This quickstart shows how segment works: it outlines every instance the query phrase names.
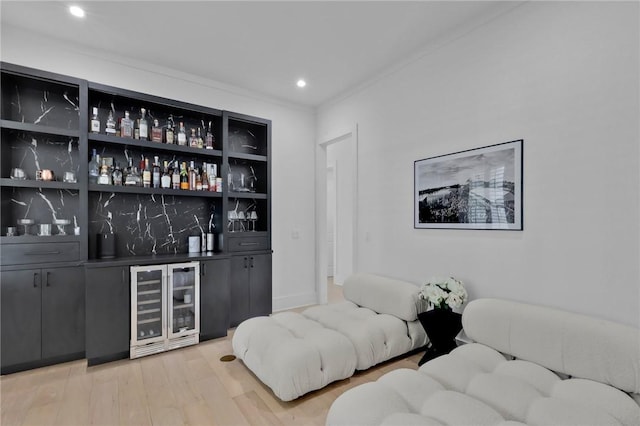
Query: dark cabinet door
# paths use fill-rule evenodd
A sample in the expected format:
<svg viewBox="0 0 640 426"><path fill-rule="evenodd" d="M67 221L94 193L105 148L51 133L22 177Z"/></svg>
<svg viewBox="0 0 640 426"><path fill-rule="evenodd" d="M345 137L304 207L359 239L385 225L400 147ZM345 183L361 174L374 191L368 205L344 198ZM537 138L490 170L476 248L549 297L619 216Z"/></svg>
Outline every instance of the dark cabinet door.
<svg viewBox="0 0 640 426"><path fill-rule="evenodd" d="M250 317L249 268L249 256L232 256L230 260L230 277L229 281L230 289L230 326L234 327L246 319Z"/></svg>
<svg viewBox="0 0 640 426"><path fill-rule="evenodd" d="M86 356L90 365L101 362L100 357L105 360L121 358L123 354L128 353L130 348L130 300L129 271L128 267L86 268Z"/></svg>
<svg viewBox="0 0 640 426"><path fill-rule="evenodd" d="M42 358L44 359L60 356L81 353L85 352L85 302L84 271L82 267L69 267L65 268L42 269Z"/></svg>
<svg viewBox="0 0 640 426"><path fill-rule="evenodd" d="M230 267L229 259L203 261L201 265L200 302L200 341L226 336L230 321L229 313L230 297L229 275Z"/></svg>
<svg viewBox="0 0 640 426"><path fill-rule="evenodd" d="M249 294L250 316L266 316L272 314L272 275L271 254L262 254L260 255L253 255L249 256L249 277L250 281L249 288Z"/></svg>
<svg viewBox="0 0 640 426"><path fill-rule="evenodd" d="M35 361L41 359L41 274L40 269L30 269L17 271L2 271L1 276L0 292L1 306L1 357L2 367Z"/></svg>

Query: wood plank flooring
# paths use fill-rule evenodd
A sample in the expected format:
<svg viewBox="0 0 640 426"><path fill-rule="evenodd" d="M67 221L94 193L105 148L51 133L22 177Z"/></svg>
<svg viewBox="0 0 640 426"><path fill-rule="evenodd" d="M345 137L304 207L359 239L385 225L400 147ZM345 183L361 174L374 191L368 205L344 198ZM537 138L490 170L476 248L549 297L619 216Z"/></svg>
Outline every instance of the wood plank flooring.
<svg viewBox="0 0 640 426"><path fill-rule="evenodd" d="M219 357L233 353L231 345L233 329L227 337L205 342L198 345L134 360L123 360L87 368L86 359L0 377L0 422L1 426L24 425L61 425L65 426L104 425L324 425L329 407L340 394L356 385L375 380L386 372L399 368L416 369L421 353L379 365L290 402L282 402L243 365L242 361L222 362ZM341 299L340 289L330 288L329 301Z"/></svg>

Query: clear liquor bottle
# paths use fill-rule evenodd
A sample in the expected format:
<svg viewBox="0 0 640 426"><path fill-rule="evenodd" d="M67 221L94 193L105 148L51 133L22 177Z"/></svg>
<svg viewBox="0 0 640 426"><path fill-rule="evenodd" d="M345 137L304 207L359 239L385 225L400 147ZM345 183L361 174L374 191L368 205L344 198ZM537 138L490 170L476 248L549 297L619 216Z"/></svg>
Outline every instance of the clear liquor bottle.
<svg viewBox="0 0 640 426"><path fill-rule="evenodd" d="M148 158L145 158L143 163L141 165L142 169L143 167L142 177L143 187L148 188L152 187L151 186L152 172L149 166L149 162Z"/></svg>
<svg viewBox="0 0 640 426"><path fill-rule="evenodd" d="M92 116L90 125L91 133L100 133L101 124L98 115L98 109L97 107L93 107L92 112Z"/></svg>
<svg viewBox="0 0 640 426"><path fill-rule="evenodd" d="M100 174L98 177L97 184L104 185L111 185L112 181L107 164L103 162L101 168Z"/></svg>
<svg viewBox="0 0 640 426"><path fill-rule="evenodd" d="M185 146L187 145L187 138L186 131L184 127L184 123L180 121L179 126L179 128L177 137L178 145Z"/></svg>
<svg viewBox="0 0 640 426"><path fill-rule="evenodd" d="M202 137L200 128L197 128L197 147L201 149L204 147L204 140Z"/></svg>
<svg viewBox="0 0 640 426"><path fill-rule="evenodd" d="M116 134L116 123L113 116L113 111L109 111L108 117L106 122L105 133L108 135L115 136Z"/></svg>
<svg viewBox="0 0 640 426"><path fill-rule="evenodd" d="M161 188L171 188L172 179L169 168L168 161L165 160L163 163L163 171L161 179Z"/></svg>
<svg viewBox="0 0 640 426"><path fill-rule="evenodd" d="M145 107L140 109L139 130L139 139L142 140L148 140L149 138L149 131L148 123L146 117L146 111Z"/></svg>
<svg viewBox="0 0 640 426"><path fill-rule="evenodd" d="M161 173L159 161L159 157L158 156L154 156L154 160L152 172L152 184L154 188L160 188L161 184L160 179L161 181Z"/></svg>
<svg viewBox="0 0 640 426"><path fill-rule="evenodd" d="M120 123L121 137L129 138L133 138L134 134L134 130L133 129L134 125L133 121L130 117L129 111L125 111L125 116L120 119Z"/></svg>
<svg viewBox="0 0 640 426"><path fill-rule="evenodd" d="M121 170L118 162L116 162L115 168L112 174L112 177L113 185L117 186L121 186L123 183L123 174Z"/></svg>
<svg viewBox="0 0 640 426"><path fill-rule="evenodd" d="M205 138L205 148L208 149L213 149L214 147L215 138L212 131L212 123L213 122L209 121L207 130Z"/></svg>
<svg viewBox="0 0 640 426"><path fill-rule="evenodd" d="M89 183L93 183L93 184L97 183L100 172L99 165L99 157L97 154L96 149L93 149L92 153L92 157L90 161L88 166L89 178Z"/></svg>

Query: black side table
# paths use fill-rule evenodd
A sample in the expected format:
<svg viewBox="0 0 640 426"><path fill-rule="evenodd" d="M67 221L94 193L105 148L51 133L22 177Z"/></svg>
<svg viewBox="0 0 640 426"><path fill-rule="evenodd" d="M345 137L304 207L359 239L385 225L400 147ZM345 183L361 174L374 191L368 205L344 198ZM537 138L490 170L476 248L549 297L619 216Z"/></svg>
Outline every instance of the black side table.
<svg viewBox="0 0 640 426"><path fill-rule="evenodd" d="M429 345L424 355L418 364L419 366L432 359L448 353L456 347L455 338L462 328L461 319L462 315L446 309L439 309L438 308L418 314L418 318L426 333L430 341Z"/></svg>

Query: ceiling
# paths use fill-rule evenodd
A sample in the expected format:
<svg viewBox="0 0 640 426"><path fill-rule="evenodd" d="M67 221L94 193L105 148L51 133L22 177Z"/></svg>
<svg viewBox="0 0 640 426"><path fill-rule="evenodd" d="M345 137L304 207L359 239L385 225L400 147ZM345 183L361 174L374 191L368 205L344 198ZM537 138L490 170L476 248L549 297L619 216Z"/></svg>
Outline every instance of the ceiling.
<svg viewBox="0 0 640 426"><path fill-rule="evenodd" d="M486 21L512 7L516 3L496 1L280 1L75 1L87 11L84 19L75 18L68 13L69 1L13 1L1 0L1 26L12 26L77 45L135 59L149 64L162 66L246 89L303 106L315 107L357 87L425 50L429 46L463 29ZM309 84L301 90L295 83L301 77Z"/></svg>

